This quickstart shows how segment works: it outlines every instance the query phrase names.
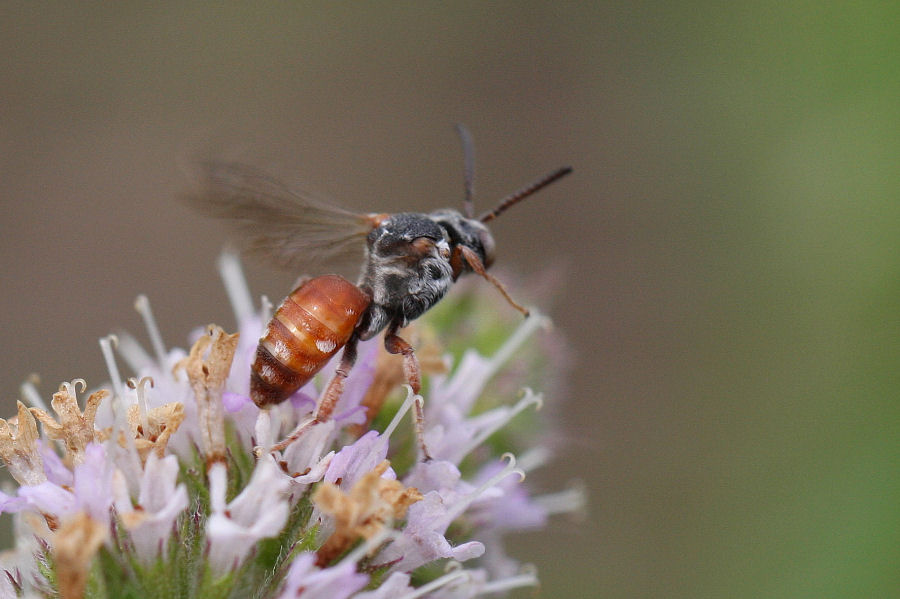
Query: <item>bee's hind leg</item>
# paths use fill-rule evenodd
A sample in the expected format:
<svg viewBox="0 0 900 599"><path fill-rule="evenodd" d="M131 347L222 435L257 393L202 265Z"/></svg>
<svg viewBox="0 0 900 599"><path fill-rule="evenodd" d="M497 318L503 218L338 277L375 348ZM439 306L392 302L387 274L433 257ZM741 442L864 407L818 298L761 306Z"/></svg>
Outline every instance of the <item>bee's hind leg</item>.
<svg viewBox="0 0 900 599"><path fill-rule="evenodd" d="M392 354L402 354L404 375L415 394L419 395L421 388L421 376L420 367L413 347L406 341L396 334L397 326L392 324L385 334L384 343L385 349ZM432 459L427 449L424 439L424 407L420 400L414 403L414 418L415 432L424 460L428 461Z"/></svg>
<svg viewBox="0 0 900 599"><path fill-rule="evenodd" d="M313 417L302 422L283 440L269 448L270 452L282 451L298 439L308 430L317 424L328 421L335 407L343 392L344 382L357 359L357 352L358 336L354 333L350 338L344 348L339 365L333 377L326 388L318 404Z"/></svg>
<svg viewBox="0 0 900 599"><path fill-rule="evenodd" d="M315 415L315 423L328 421L338 401L342 395L344 387L344 382L355 363L357 358L357 347L359 339L355 332L350 338L344 348L340 362L334 376L329 383L319 402Z"/></svg>

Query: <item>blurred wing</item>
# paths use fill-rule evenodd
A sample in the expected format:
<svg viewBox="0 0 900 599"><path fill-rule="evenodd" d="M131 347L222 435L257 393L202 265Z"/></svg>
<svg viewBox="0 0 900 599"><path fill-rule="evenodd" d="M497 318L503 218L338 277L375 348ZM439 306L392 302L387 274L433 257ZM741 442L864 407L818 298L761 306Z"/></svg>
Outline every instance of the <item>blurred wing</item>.
<svg viewBox="0 0 900 599"><path fill-rule="evenodd" d="M186 196L186 200L202 213L227 220L241 237L242 247L286 269L310 274L353 259L359 265L362 261L366 235L375 225L369 216L346 211L292 190L277 180L251 167L239 164L210 162L202 164L196 190Z"/></svg>

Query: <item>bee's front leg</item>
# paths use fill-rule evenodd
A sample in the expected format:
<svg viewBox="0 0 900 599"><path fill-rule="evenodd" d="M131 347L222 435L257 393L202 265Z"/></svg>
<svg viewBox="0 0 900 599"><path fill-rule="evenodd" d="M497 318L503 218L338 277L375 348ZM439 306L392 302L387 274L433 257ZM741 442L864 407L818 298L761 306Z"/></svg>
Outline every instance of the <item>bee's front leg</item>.
<svg viewBox="0 0 900 599"><path fill-rule="evenodd" d="M495 286L498 290L511 306L523 314L525 317L529 317L529 310L516 302L511 298L502 283L486 271L484 266L477 254L471 249L465 246L457 246L462 257L473 271Z"/></svg>

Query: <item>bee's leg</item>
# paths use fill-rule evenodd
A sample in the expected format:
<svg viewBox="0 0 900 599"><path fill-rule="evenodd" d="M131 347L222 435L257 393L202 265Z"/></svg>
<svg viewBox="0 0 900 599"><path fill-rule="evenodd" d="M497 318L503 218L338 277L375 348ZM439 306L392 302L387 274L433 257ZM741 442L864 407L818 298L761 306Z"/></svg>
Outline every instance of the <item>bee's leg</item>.
<svg viewBox="0 0 900 599"><path fill-rule="evenodd" d="M296 441L314 425L317 423L315 417L304 420L285 439L269 447L268 451L271 453L282 451ZM259 447L256 452L258 458L259 456Z"/></svg>
<svg viewBox="0 0 900 599"><path fill-rule="evenodd" d="M315 415L315 422L324 422L329 419L335 407L343 392L344 382L357 359L357 347L359 339L355 332L350 338L344 348L340 362L334 376L329 383L319 402Z"/></svg>
<svg viewBox="0 0 900 599"><path fill-rule="evenodd" d="M529 313L528 309L520 305L511 298L502 283L486 271L478 255L471 249L465 246L459 245L457 247L466 261L475 273L481 276L496 287L510 305L527 317Z"/></svg>
<svg viewBox="0 0 900 599"><path fill-rule="evenodd" d="M354 333L350 338L344 348L340 362L334 376L329 383L318 404L313 417L300 423L294 431L283 440L270 448L269 452L282 451L298 439L308 430L317 424L328 421L343 392L344 382L357 359L357 352L358 336Z"/></svg>
<svg viewBox="0 0 900 599"><path fill-rule="evenodd" d="M390 354L402 354L403 358L403 369L405 378L412 388L414 393L419 394L421 386L421 379L420 368L413 347L407 342L396 334L397 326L391 326L385 334L384 342L385 348Z"/></svg>
<svg viewBox="0 0 900 599"><path fill-rule="evenodd" d="M418 395L421 388L421 379L420 368L413 347L406 341L396 334L397 326L392 324L386 332L384 341L385 349L392 354L402 354L404 374L414 393ZM432 459L427 449L424 439L424 406L418 399L414 404L415 408L414 418L415 432L424 460L428 461Z"/></svg>

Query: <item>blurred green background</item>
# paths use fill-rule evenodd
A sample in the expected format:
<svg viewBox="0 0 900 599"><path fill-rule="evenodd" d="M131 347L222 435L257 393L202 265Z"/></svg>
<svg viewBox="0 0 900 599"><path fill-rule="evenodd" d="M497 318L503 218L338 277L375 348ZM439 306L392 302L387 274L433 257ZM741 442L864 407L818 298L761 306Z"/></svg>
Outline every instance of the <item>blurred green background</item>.
<svg viewBox="0 0 900 599"><path fill-rule="evenodd" d="M432 3L181 5L4 2L0 8L0 205L0 332L2 413L11 414L21 380L39 371L45 396L61 381L83 376L93 386L106 379L96 339L115 329L143 330L131 306L137 293L148 293L168 345L183 345L188 329L206 322L233 323L213 262L223 242L218 224L194 215L173 199L185 185L184 166L196 154L238 158L296 177L354 210L423 210L458 204L462 196L460 151L450 124L465 121L476 136L479 198L483 207L555 166L573 164L575 174L496 221L500 267L526 275L557 269L567 277L554 314L574 344L571 392L561 413L567 433L564 456L539 482L548 489L576 477L586 481L591 502L586 522L558 521L549 532L515 538L513 554L540 567L544 597L892 597L900 590L900 251L900 10L897 3L770 2L728 7L715 3ZM294 277L248 262L253 291L280 298Z"/></svg>

